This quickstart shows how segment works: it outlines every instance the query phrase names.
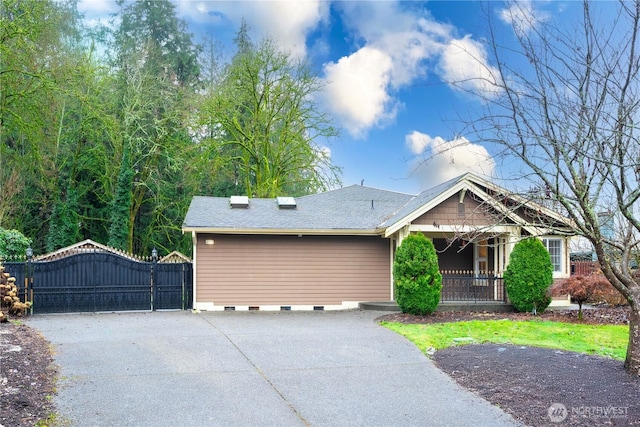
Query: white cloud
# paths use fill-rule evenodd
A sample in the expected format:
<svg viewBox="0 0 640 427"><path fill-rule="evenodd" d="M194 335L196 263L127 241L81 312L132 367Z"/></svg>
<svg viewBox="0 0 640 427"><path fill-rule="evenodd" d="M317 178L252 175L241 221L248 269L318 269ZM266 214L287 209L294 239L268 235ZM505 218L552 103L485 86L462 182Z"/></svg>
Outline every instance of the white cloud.
<svg viewBox="0 0 640 427"><path fill-rule="evenodd" d="M454 30L450 25L443 24L433 20L426 10L405 10L399 2L389 1L381 2L346 2L340 4L346 24L358 38L362 39L365 45L373 47L385 52L391 57L393 66L390 83L395 88L411 83L415 78L425 74L424 61L436 55L440 52L442 44L448 40Z"/></svg>
<svg viewBox="0 0 640 427"><path fill-rule="evenodd" d="M490 65L485 48L481 43L472 39L469 34L461 39L452 39L443 49L438 68L438 72L441 78L456 90L472 93L485 97L493 97L499 93L500 89L497 85L500 80L498 70Z"/></svg>
<svg viewBox="0 0 640 427"><path fill-rule="evenodd" d="M463 137L448 141L439 136L435 137L416 131L405 136L405 143L416 157L412 165L412 174L419 181L421 189L426 189L468 172L481 176L491 177L494 173L496 163L487 150L481 145L472 143Z"/></svg>
<svg viewBox="0 0 640 427"><path fill-rule="evenodd" d="M450 82L464 80L459 88L479 90L486 92L493 90L484 79L490 76L491 68L477 66L487 63L485 50L469 36L454 41L455 27L435 21L425 8L395 1L361 1L333 2L321 0L299 1L246 1L174 0L181 17L210 25L230 25L238 27L242 18L247 21L252 39L258 40L265 35L272 37L281 48L300 58L307 54L306 42L309 33L328 20L330 7L336 7L355 47L354 52L324 66L326 90L320 97L334 117L351 136L363 138L372 127L382 127L394 120L401 104L396 98L397 92L427 75L428 67L439 62L439 74ZM318 39L313 47L316 53L325 48ZM470 54L481 60L474 65Z"/></svg>
<svg viewBox="0 0 640 427"><path fill-rule="evenodd" d="M229 20L235 27L239 28L241 20L245 19L249 28L250 36L256 41L266 36L272 38L282 50L290 53L296 57L304 57L306 53L306 37L319 23L328 18L330 2L318 0L300 1L180 1L174 0L181 16L200 23L209 23L213 21L219 21L221 16Z"/></svg>
<svg viewBox="0 0 640 427"><path fill-rule="evenodd" d="M395 118L399 102L393 97L396 91L412 83L417 79L426 75L425 62L439 54L443 45L450 37L452 27L434 21L424 10L420 12L403 10L397 2L386 1L382 2L343 2L339 3L345 25L353 34L357 44L363 45L360 49L349 56L341 58L338 62L326 64L324 69L326 73L328 106L352 136L363 137L372 126L378 126Z"/></svg>
<svg viewBox="0 0 640 427"><path fill-rule="evenodd" d="M118 11L119 7L115 0L80 0L77 5L78 12L84 16L83 22L92 29L101 25L110 26L109 22L111 18L110 15Z"/></svg>
<svg viewBox="0 0 640 427"><path fill-rule="evenodd" d="M80 0L78 3L77 8L79 12L89 15L103 15L111 13L117 11L119 8L115 0Z"/></svg>
<svg viewBox="0 0 640 427"><path fill-rule="evenodd" d="M417 131L414 131L410 134L405 136L405 141L407 145L411 151L414 155L422 154L425 150L430 144L433 140L429 135L421 133Z"/></svg>
<svg viewBox="0 0 640 427"><path fill-rule="evenodd" d="M540 22L542 22L548 19L548 14L535 8L533 2L529 0L522 0L509 3L507 7L499 11L498 14L501 20L507 24L512 26L516 35L523 36L533 29Z"/></svg>
<svg viewBox="0 0 640 427"><path fill-rule="evenodd" d="M391 58L386 53L372 47L364 47L353 54L342 58L336 63L330 63L325 66L326 84L324 102L337 117L350 134L355 137L362 136L362 131L377 124L393 113L392 100L387 92L392 66Z"/></svg>

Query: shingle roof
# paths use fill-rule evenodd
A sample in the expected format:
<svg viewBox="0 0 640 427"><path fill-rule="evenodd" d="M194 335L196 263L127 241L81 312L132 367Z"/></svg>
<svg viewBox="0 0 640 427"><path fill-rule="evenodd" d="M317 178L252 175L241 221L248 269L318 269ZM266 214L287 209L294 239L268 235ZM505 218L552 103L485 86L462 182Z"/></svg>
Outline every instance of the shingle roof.
<svg viewBox="0 0 640 427"><path fill-rule="evenodd" d="M254 198L250 199L248 208L232 208L229 203L229 198L196 196L192 201L183 225L184 230L204 229L209 230L289 230L298 231L331 230L338 231L342 230L371 231L379 229L380 225L415 196L362 186L354 185L331 191L296 198L297 207L293 209L279 209L275 199Z"/></svg>
<svg viewBox="0 0 640 427"><path fill-rule="evenodd" d="M267 199L257 198L250 199L248 208L232 208L228 198L198 196L193 198L183 225L183 231L266 233L353 233L379 234L397 229L403 220L410 221L424 209L429 209L463 187L476 191L482 190L477 186L491 185L472 174L467 173L440 184L415 196L407 194L354 185L322 193L296 198L296 209L279 209L276 198Z"/></svg>

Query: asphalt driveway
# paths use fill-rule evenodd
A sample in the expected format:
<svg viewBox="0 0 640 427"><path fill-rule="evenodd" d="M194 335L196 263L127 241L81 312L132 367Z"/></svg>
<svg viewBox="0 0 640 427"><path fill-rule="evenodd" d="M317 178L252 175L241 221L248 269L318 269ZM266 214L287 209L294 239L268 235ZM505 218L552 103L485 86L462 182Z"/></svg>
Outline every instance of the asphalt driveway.
<svg viewBox="0 0 640 427"><path fill-rule="evenodd" d="M356 310L331 312L166 312L58 315L36 315L27 321L28 325L38 330L53 344L56 363L60 366L58 392L55 400L61 417L76 426L516 426L516 422L502 411L458 386L406 339L376 324L373 320L383 313Z"/></svg>

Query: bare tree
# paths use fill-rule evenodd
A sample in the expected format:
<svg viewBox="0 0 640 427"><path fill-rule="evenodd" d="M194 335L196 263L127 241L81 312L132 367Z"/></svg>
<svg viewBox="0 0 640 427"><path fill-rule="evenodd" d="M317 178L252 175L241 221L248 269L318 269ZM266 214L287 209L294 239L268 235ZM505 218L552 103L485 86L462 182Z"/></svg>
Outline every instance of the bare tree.
<svg viewBox="0 0 640 427"><path fill-rule="evenodd" d="M629 340L625 366L630 372L640 375L640 286L630 267L630 260L637 254L640 234L640 132L636 124L640 116L640 57L638 50L640 23L640 2L619 2L615 11L611 2L604 5L585 1L578 21L573 25L547 18L543 23L518 9L519 4L511 4L513 16L530 17L526 21L514 19L514 33L520 45L515 50L500 45L491 25L490 52L495 62L490 68L492 89L483 94L483 112L480 117L469 121L466 133L499 148L504 156L526 166L522 178L530 179L533 187L545 189L537 193L573 222L576 233L591 242L605 277L629 300L631 310ZM468 84L459 84L462 89L469 88Z"/></svg>

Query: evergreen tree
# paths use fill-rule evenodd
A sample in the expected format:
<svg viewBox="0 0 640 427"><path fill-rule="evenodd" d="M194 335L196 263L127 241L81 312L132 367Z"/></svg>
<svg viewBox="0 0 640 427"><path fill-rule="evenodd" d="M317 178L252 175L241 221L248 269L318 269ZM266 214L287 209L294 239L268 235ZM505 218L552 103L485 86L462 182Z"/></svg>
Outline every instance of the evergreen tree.
<svg viewBox="0 0 640 427"><path fill-rule="evenodd" d="M108 246L124 250L130 249L130 243L129 239L131 226L130 213L132 198L132 188L134 176L134 171L130 159L129 150L125 150L120 167L115 196L112 202L111 211Z"/></svg>
<svg viewBox="0 0 640 427"><path fill-rule="evenodd" d="M46 245L46 251L51 252L56 250L76 243L81 240L80 228L78 210L78 199L76 189L69 185L66 190L66 193L56 202L49 220L49 230L47 234Z"/></svg>

